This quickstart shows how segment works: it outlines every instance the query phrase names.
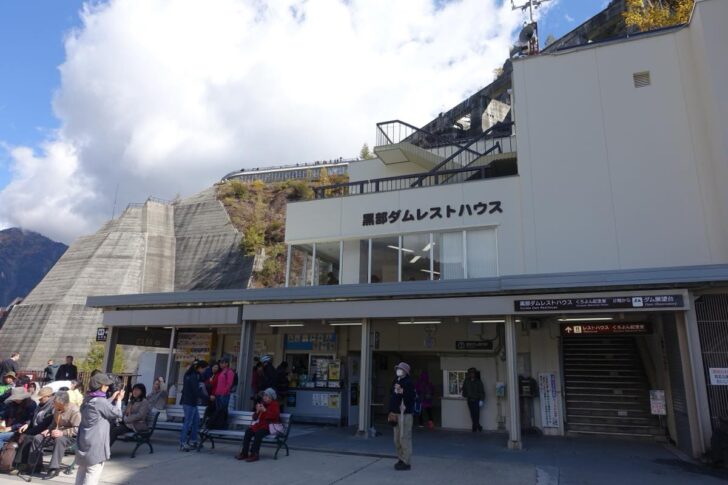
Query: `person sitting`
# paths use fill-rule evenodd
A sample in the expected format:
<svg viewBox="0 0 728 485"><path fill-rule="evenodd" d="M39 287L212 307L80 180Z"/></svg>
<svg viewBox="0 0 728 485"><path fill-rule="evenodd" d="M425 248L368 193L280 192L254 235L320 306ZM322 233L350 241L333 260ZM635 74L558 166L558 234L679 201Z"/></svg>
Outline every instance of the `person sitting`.
<svg viewBox="0 0 728 485"><path fill-rule="evenodd" d="M122 435L131 432L143 432L148 430L147 418L152 407L146 397L146 389L143 383L137 383L132 388L131 396L123 413L122 421L117 425L112 427L110 431L110 444L113 445L117 438Z"/></svg>
<svg viewBox="0 0 728 485"><path fill-rule="evenodd" d="M152 387L152 391L148 394L147 399L152 409L163 410L167 407L168 401L168 395L164 378L160 376L153 383Z"/></svg>
<svg viewBox="0 0 728 485"><path fill-rule="evenodd" d="M21 427L26 426L31 420L34 414L36 408L36 404L31 398L31 394L21 387L12 388L11 396L6 399L6 408L2 416L5 421L5 427L0 429L0 450L6 441L10 441Z"/></svg>
<svg viewBox="0 0 728 485"><path fill-rule="evenodd" d="M262 441L266 436L270 434L270 425L280 423L280 410L275 390L271 388L267 388L263 393L262 399L256 403L256 409L253 422L249 428L245 431L242 447L240 453L236 455L236 459L248 462L256 462L259 458L259 452ZM252 440L252 447L250 446Z"/></svg>
<svg viewBox="0 0 728 485"><path fill-rule="evenodd" d="M6 406L5 401L10 397L12 389L14 388L17 380L17 377L16 373L11 371L7 373L3 376L3 381L0 385L0 413L4 412Z"/></svg>
<svg viewBox="0 0 728 485"><path fill-rule="evenodd" d="M54 402L53 389L50 387L43 387L37 394L38 404L34 413L29 423L19 428L17 432L19 448L18 448L15 460L15 464L24 464L21 466L27 466L29 449L32 442L32 438L47 429L51 425L54 411Z"/></svg>
<svg viewBox="0 0 728 485"><path fill-rule="evenodd" d="M46 477L43 479L52 479L58 476L60 465L66 449L74 443L81 420L81 415L78 407L70 402L70 397L68 391L59 391L56 395L54 401L54 412L49 427L33 437L30 447L29 462L34 468L41 464L43 449L48 446L53 445L53 450Z"/></svg>
<svg viewBox="0 0 728 485"><path fill-rule="evenodd" d="M78 380L75 379L70 381L70 387L68 393L69 393L70 403L74 404L80 408L83 402L84 397L83 392L83 384Z"/></svg>

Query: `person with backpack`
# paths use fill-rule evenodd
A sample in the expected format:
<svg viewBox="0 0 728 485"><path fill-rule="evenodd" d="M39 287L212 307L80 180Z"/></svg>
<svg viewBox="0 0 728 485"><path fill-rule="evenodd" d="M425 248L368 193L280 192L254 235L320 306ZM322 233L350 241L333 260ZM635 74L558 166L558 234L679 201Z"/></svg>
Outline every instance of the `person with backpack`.
<svg viewBox="0 0 728 485"><path fill-rule="evenodd" d="M435 391L435 387L430 380L429 375L426 371L422 371L415 386L415 389L418 397L419 405L419 426L424 428L424 419L427 414L427 425L430 430L434 428L433 410L432 412Z"/></svg>
<svg viewBox="0 0 728 485"><path fill-rule="evenodd" d="M485 390L484 385L477 370L472 367L468 369L467 376L463 384L462 391L462 395L466 400L472 423L472 432L484 431L480 423L480 409L483 407L485 398Z"/></svg>

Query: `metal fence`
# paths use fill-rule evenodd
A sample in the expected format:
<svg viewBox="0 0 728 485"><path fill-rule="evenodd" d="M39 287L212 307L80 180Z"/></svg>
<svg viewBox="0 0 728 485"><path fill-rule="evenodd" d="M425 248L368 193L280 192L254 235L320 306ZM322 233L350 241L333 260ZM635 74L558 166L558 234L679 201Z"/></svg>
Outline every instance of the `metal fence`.
<svg viewBox="0 0 728 485"><path fill-rule="evenodd" d="M713 430L717 430L719 426L719 418L728 419L728 385L711 385L710 368L728 369L728 294L717 294L715 295L704 295L697 299L695 303L696 314L706 380L711 419Z"/></svg>

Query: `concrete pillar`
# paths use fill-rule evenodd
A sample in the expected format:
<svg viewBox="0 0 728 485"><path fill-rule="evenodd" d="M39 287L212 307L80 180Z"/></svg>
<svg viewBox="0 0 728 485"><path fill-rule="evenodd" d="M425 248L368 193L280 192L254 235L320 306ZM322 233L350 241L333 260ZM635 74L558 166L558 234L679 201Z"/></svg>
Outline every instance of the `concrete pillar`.
<svg viewBox="0 0 728 485"><path fill-rule="evenodd" d="M694 457L699 457L706 451L705 442L699 414L699 409L694 368L691 358L687 324L686 312L678 312L675 316L676 328L680 353L685 392L692 447Z"/></svg>
<svg viewBox="0 0 728 485"><path fill-rule="evenodd" d="M102 371L106 373L111 373L113 369L115 353L118 339L119 331L118 327L111 327L109 331L105 345L104 357L102 363Z"/></svg>
<svg viewBox="0 0 728 485"><path fill-rule="evenodd" d="M371 426L371 383L372 349L371 321L367 319L363 319L361 329L361 343L359 397L359 417L358 434L368 436L368 431Z"/></svg>
<svg viewBox="0 0 728 485"><path fill-rule="evenodd" d="M174 347L176 335L176 327L172 327L171 331L170 338L168 353L168 358L165 376L165 382L168 389L170 385L172 366L174 362L175 358Z"/></svg>
<svg viewBox="0 0 728 485"><path fill-rule="evenodd" d="M508 448L520 450L522 447L521 436L520 413L520 405L518 391L517 348L515 320L512 315L505 316L505 328L507 375L507 381L506 385L509 409L509 435Z"/></svg>
<svg viewBox="0 0 728 485"><path fill-rule="evenodd" d="M250 400L252 396L252 391L251 387L252 383L253 359L255 334L255 321L245 320L242 316L242 306L239 313L241 320L241 332L240 345L237 370L238 374L237 407L240 410L248 410L250 407Z"/></svg>

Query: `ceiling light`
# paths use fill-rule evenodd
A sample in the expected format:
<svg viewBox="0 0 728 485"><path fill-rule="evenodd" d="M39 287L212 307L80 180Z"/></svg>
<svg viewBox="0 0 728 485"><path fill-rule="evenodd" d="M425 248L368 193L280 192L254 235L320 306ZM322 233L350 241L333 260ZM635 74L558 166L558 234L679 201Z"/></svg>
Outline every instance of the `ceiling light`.
<svg viewBox="0 0 728 485"><path fill-rule="evenodd" d="M613 317L587 317L585 318L559 318L558 321L561 322L576 322L597 321L609 321L613 320Z"/></svg>
<svg viewBox="0 0 728 485"><path fill-rule="evenodd" d="M409 249L405 248L401 248L397 246L389 245L387 245L387 247L395 250L400 250L400 248L403 252L414 253L414 250Z"/></svg>
<svg viewBox="0 0 728 485"><path fill-rule="evenodd" d="M398 321L397 323L400 325L433 325L439 324L443 323L439 320L426 320L421 321L410 320L406 321Z"/></svg>
<svg viewBox="0 0 728 485"><path fill-rule="evenodd" d="M360 322L330 322L329 325L332 326L360 326L363 324Z"/></svg>
<svg viewBox="0 0 728 485"><path fill-rule="evenodd" d="M413 264L417 262L422 257L419 255L417 255L410 260L410 264Z"/></svg>
<svg viewBox="0 0 728 485"><path fill-rule="evenodd" d="M431 249L432 245L432 243L428 243L422 250L423 252L427 252Z"/></svg>
<svg viewBox="0 0 728 485"><path fill-rule="evenodd" d="M475 319L470 321L473 323L477 323L479 324L486 323L505 323L505 319ZM521 322L521 320L519 319L515 319L516 324Z"/></svg>
<svg viewBox="0 0 728 485"><path fill-rule="evenodd" d="M431 273L436 275L440 275L440 272L436 271L432 271L425 269L421 269L420 271L427 273Z"/></svg>
<svg viewBox="0 0 728 485"><path fill-rule="evenodd" d="M282 323L280 324L270 324L267 326L272 327L302 327L305 325L302 323Z"/></svg>

